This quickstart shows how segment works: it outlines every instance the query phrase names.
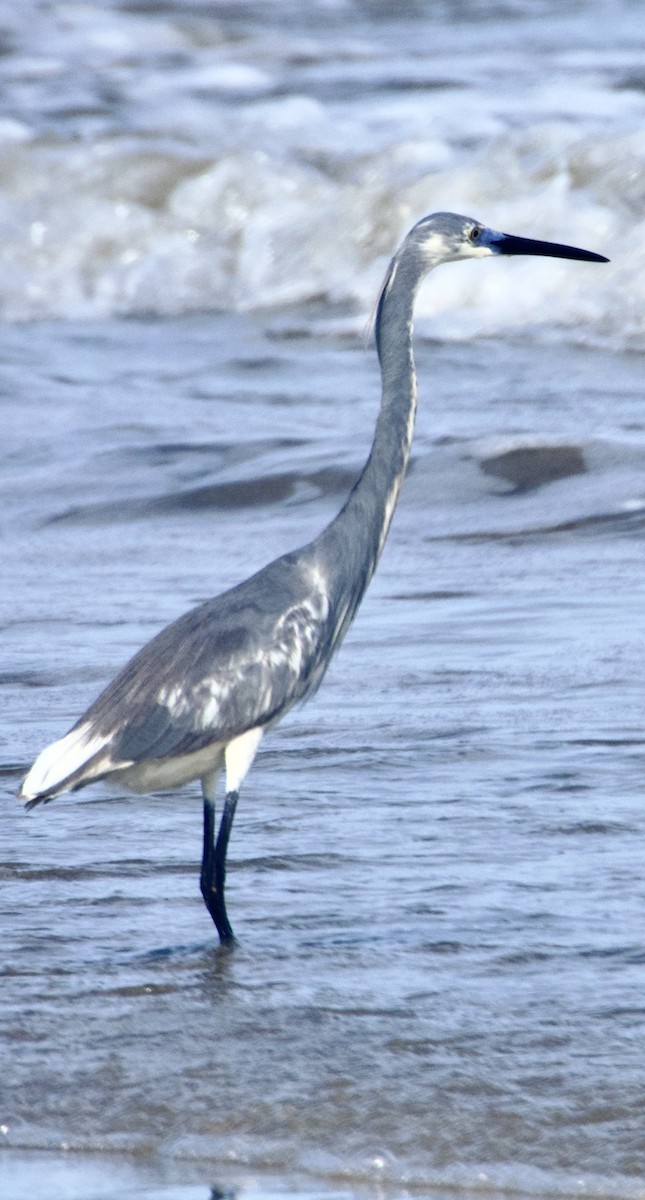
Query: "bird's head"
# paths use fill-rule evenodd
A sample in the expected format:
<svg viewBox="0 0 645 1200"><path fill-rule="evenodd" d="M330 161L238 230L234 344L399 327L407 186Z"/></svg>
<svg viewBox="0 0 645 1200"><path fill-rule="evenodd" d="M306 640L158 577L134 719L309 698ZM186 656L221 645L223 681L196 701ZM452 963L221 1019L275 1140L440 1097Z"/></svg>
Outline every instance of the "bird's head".
<svg viewBox="0 0 645 1200"><path fill-rule="evenodd" d="M389 299L395 295L395 283L402 287L413 305L417 289L425 274L437 265L447 262L498 255L522 255L552 257L597 262L609 262L605 256L571 246L510 235L493 230L473 218L442 212L424 217L412 228L392 259L375 307L374 324L377 348L382 363L382 334L385 308ZM401 305L399 292L399 304L393 310L406 321L411 329L411 316L405 305Z"/></svg>
<svg viewBox="0 0 645 1200"><path fill-rule="evenodd" d="M509 235L491 229L475 219L451 213L434 213L420 220L409 233L406 242L416 248L428 269L445 262L471 258L480 258L496 254L541 256L599 262L608 261L604 256L571 246Z"/></svg>

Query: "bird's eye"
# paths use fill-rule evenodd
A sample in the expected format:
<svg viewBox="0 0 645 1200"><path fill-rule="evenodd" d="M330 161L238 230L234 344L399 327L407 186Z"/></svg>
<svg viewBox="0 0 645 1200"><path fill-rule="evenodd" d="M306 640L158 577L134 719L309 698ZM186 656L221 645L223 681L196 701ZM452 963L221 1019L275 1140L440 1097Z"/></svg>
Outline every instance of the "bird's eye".
<svg viewBox="0 0 645 1200"><path fill-rule="evenodd" d="M477 242L482 232L481 227L475 226L470 230L468 237L470 241L474 243Z"/></svg>

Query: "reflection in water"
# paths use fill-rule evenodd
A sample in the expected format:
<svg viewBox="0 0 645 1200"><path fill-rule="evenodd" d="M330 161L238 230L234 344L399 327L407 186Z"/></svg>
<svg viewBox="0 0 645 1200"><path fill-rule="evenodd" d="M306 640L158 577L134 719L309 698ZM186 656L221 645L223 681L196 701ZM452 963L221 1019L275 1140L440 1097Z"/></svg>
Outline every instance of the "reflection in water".
<svg viewBox="0 0 645 1200"><path fill-rule="evenodd" d="M235 1200L239 1194L239 1189L222 1187L216 1185L211 1188L210 1200Z"/></svg>

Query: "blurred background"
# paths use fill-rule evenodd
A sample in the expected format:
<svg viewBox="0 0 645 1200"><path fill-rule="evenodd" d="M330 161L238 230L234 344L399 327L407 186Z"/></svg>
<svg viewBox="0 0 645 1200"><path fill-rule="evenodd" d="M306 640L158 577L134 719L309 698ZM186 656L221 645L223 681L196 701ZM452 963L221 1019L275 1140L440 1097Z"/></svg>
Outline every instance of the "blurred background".
<svg viewBox="0 0 645 1200"><path fill-rule="evenodd" d="M369 309L387 256L410 224L429 209L477 210L491 226L600 242L610 252L628 236L629 259L595 285L593 299L576 294L558 298L553 275L543 274L538 292L510 303L494 282L476 280L474 296L452 279L442 285L443 300L426 301L423 312L467 307L437 327L470 333L550 318L613 338L616 346L642 336L643 52L638 0L584 0L556 5L540 0L381 3L377 0L282 0L276 4L233 2L32 3L3 1L1 15L2 269L0 311L6 320L180 314L214 309L263 310L320 299Z"/></svg>

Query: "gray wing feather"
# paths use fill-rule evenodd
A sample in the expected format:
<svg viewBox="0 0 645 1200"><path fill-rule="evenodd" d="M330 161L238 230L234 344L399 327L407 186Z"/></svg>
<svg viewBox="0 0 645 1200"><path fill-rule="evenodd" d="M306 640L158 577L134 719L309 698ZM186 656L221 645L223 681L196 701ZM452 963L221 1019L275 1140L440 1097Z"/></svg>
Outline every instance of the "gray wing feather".
<svg viewBox="0 0 645 1200"><path fill-rule="evenodd" d="M319 574L300 556L286 555L237 587L187 613L150 641L126 666L78 722L89 722L97 735L110 735L112 762L137 762L191 753L217 741L225 741L257 725L267 725L320 684L327 663L330 614L328 597Z"/></svg>

